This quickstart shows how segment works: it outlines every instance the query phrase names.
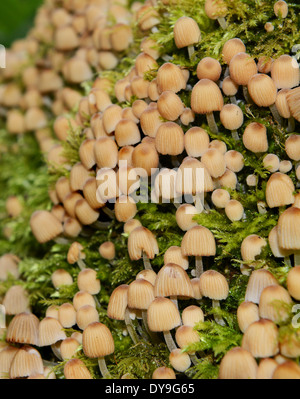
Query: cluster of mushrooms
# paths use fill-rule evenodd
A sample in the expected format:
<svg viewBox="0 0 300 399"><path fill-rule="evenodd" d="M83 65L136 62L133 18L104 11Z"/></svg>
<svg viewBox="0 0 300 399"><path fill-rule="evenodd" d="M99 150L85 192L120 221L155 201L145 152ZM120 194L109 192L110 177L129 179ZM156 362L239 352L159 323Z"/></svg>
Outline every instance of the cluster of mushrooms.
<svg viewBox="0 0 300 399"><path fill-rule="evenodd" d="M178 66L148 34L159 30L160 16L156 9L156 1L133 2L129 8L126 1L90 0L48 1L38 12L34 26L26 39L17 41L7 53L7 68L1 71L0 104L9 134L19 135L33 131L50 168L58 168L66 171L48 191L53 205L51 211L37 209L30 218L31 231L40 244L54 240L68 243L67 262L80 268L77 280L78 291L70 301L58 306L50 306L41 320L31 312L27 292L19 285L12 286L1 300L7 314L13 317L6 330L6 342L1 344L0 361L1 378L55 378L52 363L43 360L38 348L50 345L57 362L65 361L64 376L68 379L88 379L93 377L84 362L75 355L81 349L87 358L97 359L102 378L111 378L104 358L114 352L114 342L111 332L99 319L101 283L93 266L85 264L84 248L80 243L80 232L87 227L105 229L113 218L124 224L124 232L128 238L128 254L132 261L143 260L144 267L129 284L119 285L111 294L107 311L108 318L124 322L124 333L129 334L134 344L145 338L155 343L164 339L169 351L171 368L161 367L155 370L153 378L174 378L199 362L199 354L188 347L201 341L201 337L194 327L205 318L200 301L204 296L212 301L215 322L227 327L218 309L229 294L229 285L225 276L212 268L204 267L202 258L209 257L212 266L218 243L210 230L195 221L194 216L214 209L225 213L230 223L247 218L242 203L230 197L230 190L240 189L238 175L245 166L243 153L228 147L222 139L210 139L221 131L262 159L263 165L269 172L264 201L258 201L257 210L260 214L277 207L280 214L277 224L266 238L253 234L246 237L241 246L241 273L249 276L245 299L237 309L238 324L243 335L241 346L231 349L221 361L218 378L300 378L300 368L296 360L300 355L299 334L295 331L291 339L279 341L279 324L290 316L290 307L300 301L300 196L289 173L293 172L300 182L300 135L295 132L296 123L300 121L299 65L294 57L286 53L275 59L250 57L241 38L230 38L222 48L223 66L215 57L200 58L195 71ZM164 266L156 272L150 262L161 252L155 235L137 219L139 194L152 181L148 202L169 203L182 234L181 246L170 246L164 254ZM285 143L285 160L270 152L266 126L253 120L245 126L241 104L270 109L273 122L290 134ZM183 16L176 21L173 32L175 45L192 60L202 32L194 18ZM286 265L291 266L285 289L267 268L255 269L255 260L268 243L275 258L284 259ZM226 30L226 5L221 1L205 0L205 11L208 17L216 20ZM0 257L0 279L5 280L9 274L19 279L18 258L10 253ZM84 136L78 152L79 162L71 165L63 153L70 134ZM135 58L134 66L114 83L102 72L115 69L124 55ZM55 290L74 283L72 275L64 269L56 269L51 278ZM109 261L117 258L114 242L99 243L99 256ZM16 218L22 211L22 206L16 197L9 197L6 205L8 214ZM285 19L288 14L288 6L283 0L274 3L275 15ZM252 174L247 177L243 190L257 185L259 176ZM180 98L182 91L191 95L188 104ZM138 28L139 40L136 46L133 24ZM90 81L89 89L83 95L82 84ZM67 336L64 329L77 329L71 336ZM273 24L269 23L264 29L271 32ZM198 304L188 305L189 298Z"/></svg>

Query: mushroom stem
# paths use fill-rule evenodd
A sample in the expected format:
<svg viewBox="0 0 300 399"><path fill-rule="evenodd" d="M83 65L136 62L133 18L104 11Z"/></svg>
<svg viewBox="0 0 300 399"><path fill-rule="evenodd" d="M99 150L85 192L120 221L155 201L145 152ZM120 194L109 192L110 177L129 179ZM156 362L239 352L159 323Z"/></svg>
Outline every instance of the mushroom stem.
<svg viewBox="0 0 300 399"><path fill-rule="evenodd" d="M97 220L99 221L94 222L91 226L97 229L104 230L106 230L111 224L111 222L104 222Z"/></svg>
<svg viewBox="0 0 300 399"><path fill-rule="evenodd" d="M231 104L232 103L233 104L237 104L236 97L234 96L229 96Z"/></svg>
<svg viewBox="0 0 300 399"><path fill-rule="evenodd" d="M170 352L172 352L172 350L177 349L177 347L174 341L170 332L171 331L164 331L163 333L165 341Z"/></svg>
<svg viewBox="0 0 300 399"><path fill-rule="evenodd" d="M112 219L114 219L115 215L115 212L107 207L106 206L102 208L103 211L106 215Z"/></svg>
<svg viewBox="0 0 300 399"><path fill-rule="evenodd" d="M214 314L214 318L217 324L222 325L220 326L225 326L225 323L222 317L216 314ZM218 308L220 307L220 303L219 300L212 300L212 304L213 308Z"/></svg>
<svg viewBox="0 0 300 399"><path fill-rule="evenodd" d="M296 266L300 265L300 253L298 252L294 254L294 266Z"/></svg>
<svg viewBox="0 0 300 399"><path fill-rule="evenodd" d="M288 118L288 122L287 131L288 133L296 131L295 130L295 119L291 116L292 117Z"/></svg>
<svg viewBox="0 0 300 399"><path fill-rule="evenodd" d="M125 315L125 322L127 330L131 338L135 345L136 344L139 342L139 341L138 337L136 333L130 317L130 313L128 308L126 308Z"/></svg>
<svg viewBox="0 0 300 399"><path fill-rule="evenodd" d="M111 378L111 374L109 372L107 368L105 359L104 357L100 357L99 359L98 357L98 363L99 369L104 379L106 379Z"/></svg>
<svg viewBox="0 0 300 399"><path fill-rule="evenodd" d="M275 120L282 126L282 119L279 113L275 104L275 103L271 105L270 104L269 108Z"/></svg>
<svg viewBox="0 0 300 399"><path fill-rule="evenodd" d="M54 344L50 346L52 347L51 348L53 353L57 359L62 360L63 360L59 350Z"/></svg>
<svg viewBox="0 0 300 399"><path fill-rule="evenodd" d="M245 99L246 102L248 103L252 103L252 101L249 95L248 89L247 86L243 86L243 95Z"/></svg>
<svg viewBox="0 0 300 399"><path fill-rule="evenodd" d="M53 362L46 360L43 359L43 363L44 367L54 367L58 366L58 363L54 362Z"/></svg>
<svg viewBox="0 0 300 399"><path fill-rule="evenodd" d="M197 212L198 213L202 213L204 210L204 206L201 196L201 194L197 194L195 197L194 201Z"/></svg>
<svg viewBox="0 0 300 399"><path fill-rule="evenodd" d="M238 134L237 130L233 130L231 131L233 139L235 139L237 141L240 139Z"/></svg>
<svg viewBox="0 0 300 399"><path fill-rule="evenodd" d="M218 127L217 127L213 113L214 112L210 112L206 114L207 122L209 127L212 132L213 133L218 134L219 130L218 132Z"/></svg>
<svg viewBox="0 0 300 399"><path fill-rule="evenodd" d="M96 306L99 310L101 307L101 305L97 296L95 295L92 296L94 297L96 304Z"/></svg>
<svg viewBox="0 0 300 399"><path fill-rule="evenodd" d="M188 51L189 59L191 60L194 53L194 47L193 45L189 45L188 47Z"/></svg>
<svg viewBox="0 0 300 399"><path fill-rule="evenodd" d="M176 306L178 309L178 303L177 296L170 296L170 299Z"/></svg>
<svg viewBox="0 0 300 399"><path fill-rule="evenodd" d="M189 354L191 360L194 365L197 365L199 362L199 360L195 354L193 353L194 354Z"/></svg>
<svg viewBox="0 0 300 399"><path fill-rule="evenodd" d="M86 265L82 259L78 259L77 262L78 265L81 270L85 269L86 267Z"/></svg>
<svg viewBox="0 0 300 399"><path fill-rule="evenodd" d="M56 244L64 245L68 245L70 244L70 240L67 239L62 237L58 237L54 240Z"/></svg>
<svg viewBox="0 0 300 399"><path fill-rule="evenodd" d="M220 27L221 25L221 28L225 30L227 28L227 24L225 19L224 17L220 17L216 19L218 20Z"/></svg>
<svg viewBox="0 0 300 399"><path fill-rule="evenodd" d="M153 270L149 259L146 253L143 250L143 258L144 268L147 270Z"/></svg>
<svg viewBox="0 0 300 399"><path fill-rule="evenodd" d="M156 333L153 332L149 329L147 319L147 311L143 310L142 313L142 317L145 328L147 333L150 337L151 338L153 343L159 343L160 341Z"/></svg>
<svg viewBox="0 0 300 399"><path fill-rule="evenodd" d="M203 272L203 266L202 257L200 256L196 256L195 259L196 269L196 273L195 277L198 278L200 277Z"/></svg>
<svg viewBox="0 0 300 399"><path fill-rule="evenodd" d="M291 267L291 261L289 256L285 256L287 257L284 257L284 262L287 266Z"/></svg>

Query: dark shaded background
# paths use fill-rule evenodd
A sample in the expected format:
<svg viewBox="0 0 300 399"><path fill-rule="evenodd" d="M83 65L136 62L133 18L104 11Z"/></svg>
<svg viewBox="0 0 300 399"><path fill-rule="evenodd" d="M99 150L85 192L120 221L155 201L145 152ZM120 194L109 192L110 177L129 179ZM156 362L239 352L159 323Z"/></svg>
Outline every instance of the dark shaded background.
<svg viewBox="0 0 300 399"><path fill-rule="evenodd" d="M42 4L43 0L0 0L0 44L4 45L5 47L9 47L12 41L23 38L28 30L32 27L35 14L38 7Z"/></svg>

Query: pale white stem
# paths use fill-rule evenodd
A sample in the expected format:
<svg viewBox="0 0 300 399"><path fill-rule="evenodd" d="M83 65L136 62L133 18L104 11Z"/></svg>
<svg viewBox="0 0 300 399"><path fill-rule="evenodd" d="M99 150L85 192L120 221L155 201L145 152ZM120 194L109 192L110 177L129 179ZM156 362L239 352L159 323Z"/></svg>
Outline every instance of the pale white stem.
<svg viewBox="0 0 300 399"><path fill-rule="evenodd" d="M220 23L221 28L225 30L227 27L227 25L226 21L224 17L219 17L218 19L219 25Z"/></svg>
<svg viewBox="0 0 300 399"><path fill-rule="evenodd" d="M220 325L225 326L225 322L224 322L223 318L218 315L214 314L214 318L217 324L218 323ZM218 308L220 307L220 303L219 300L212 300L212 304L213 308Z"/></svg>
<svg viewBox="0 0 300 399"><path fill-rule="evenodd" d="M99 359L98 357L98 363L99 369L104 379L112 378L111 377L111 375L108 370L106 364L105 359L104 357L100 357Z"/></svg>
<svg viewBox="0 0 300 399"><path fill-rule="evenodd" d="M217 134L219 132L215 120L213 113L214 112L210 112L206 114L207 122L210 129L213 133Z"/></svg>
<svg viewBox="0 0 300 399"><path fill-rule="evenodd" d="M170 332L171 331L164 331L163 333L165 340L165 341L170 352L172 352L172 350L177 349L177 347L174 341Z"/></svg>

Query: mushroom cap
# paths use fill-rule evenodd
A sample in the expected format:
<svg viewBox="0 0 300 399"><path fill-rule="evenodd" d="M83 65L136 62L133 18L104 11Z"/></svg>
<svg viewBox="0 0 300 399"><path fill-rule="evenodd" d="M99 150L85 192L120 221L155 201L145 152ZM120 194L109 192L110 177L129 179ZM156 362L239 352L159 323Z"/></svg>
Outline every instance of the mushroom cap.
<svg viewBox="0 0 300 399"><path fill-rule="evenodd" d="M129 255L131 260L140 260L144 251L149 259L153 259L159 252L158 245L156 239L150 230L142 226L141 226L134 229L129 236L128 241L128 249Z"/></svg>
<svg viewBox="0 0 300 399"><path fill-rule="evenodd" d="M66 363L64 367L64 375L66 379L73 379L71 380L78 379L92 379L92 377L88 369L82 360L75 358L71 359L67 362Z"/></svg>
<svg viewBox="0 0 300 399"><path fill-rule="evenodd" d="M300 298L300 267L299 265L295 265L294 267L290 269L287 275L287 288L289 293L294 299L299 300Z"/></svg>
<svg viewBox="0 0 300 399"><path fill-rule="evenodd" d="M217 84L211 80L207 79L202 79L193 87L191 97L191 107L194 112L200 114L206 114L215 111L221 111L224 103L222 94Z"/></svg>
<svg viewBox="0 0 300 399"><path fill-rule="evenodd" d="M108 317L113 319L120 320L124 320L125 318L125 312L127 307L128 301L128 290L129 286L127 284L123 284L114 289L110 297L107 309L107 313Z"/></svg>
<svg viewBox="0 0 300 399"><path fill-rule="evenodd" d="M259 320L259 311L258 307L255 303L248 301L243 301L239 306L237 310L237 318L240 330L244 333L248 327L248 326L254 322Z"/></svg>
<svg viewBox="0 0 300 399"><path fill-rule="evenodd" d="M28 312L24 312L17 315L12 319L7 328L6 341L9 342L16 343L29 344L37 346L39 345L39 325L40 323L38 318L33 314Z"/></svg>
<svg viewBox="0 0 300 399"><path fill-rule="evenodd" d="M14 315L25 312L29 311L30 306L29 303L28 292L20 285L14 285L9 288L4 297L2 303L5 308L5 313L8 315Z"/></svg>
<svg viewBox="0 0 300 399"><path fill-rule="evenodd" d="M285 54L274 60L272 64L271 71L271 76L275 84L278 89L287 89L295 87L299 85L300 73L298 64L296 58L290 56L290 55Z"/></svg>
<svg viewBox="0 0 300 399"><path fill-rule="evenodd" d="M261 294L259 304L259 313L260 317L271 320L277 323L286 321L289 316L289 312L286 307L292 304L292 300L287 290L283 287L277 284L275 284L264 288Z"/></svg>
<svg viewBox="0 0 300 399"><path fill-rule="evenodd" d="M230 77L239 85L243 85L243 86L247 85L250 79L253 75L257 74L257 66L253 58L248 54L244 52L241 52L234 55L231 60L229 66Z"/></svg>
<svg viewBox="0 0 300 399"><path fill-rule="evenodd" d="M49 346L57 342L66 338L68 338L67 337L60 322L56 319L51 317L45 317L44 319L40 321L39 326L38 332L39 338L39 346L41 347L45 346Z"/></svg>
<svg viewBox="0 0 300 399"><path fill-rule="evenodd" d="M254 357L259 358L271 357L276 355L279 351L278 338L278 329L275 323L270 320L265 319L261 319L257 321L252 323L246 330L243 336L242 343L242 348L248 350Z"/></svg>
<svg viewBox="0 0 300 399"><path fill-rule="evenodd" d="M285 210L280 216L278 220L278 238L279 246L284 249L293 250L300 250L300 209L295 207L290 207Z"/></svg>
<svg viewBox="0 0 300 399"><path fill-rule="evenodd" d="M255 234L252 234L248 236L242 241L241 248L241 252L242 258L244 261L248 261L255 260L256 256L260 255L261 252L263 247L267 245L266 240L261 237Z"/></svg>
<svg viewBox="0 0 300 399"><path fill-rule="evenodd" d="M199 80L203 79L204 78L209 79L215 82L219 80L220 76L221 76L222 68L218 60L215 59L210 57L203 57L205 58L201 59L197 66L197 76Z"/></svg>
<svg viewBox="0 0 300 399"><path fill-rule="evenodd" d="M45 243L53 239L62 233L63 229L62 225L56 217L47 211L40 210L36 211L31 215L30 222L31 229L33 234L39 243Z"/></svg>
<svg viewBox="0 0 300 399"><path fill-rule="evenodd" d="M268 75L264 74L254 74L250 79L248 83L248 90L251 97L255 104L261 107L268 107L275 103L277 95L277 90L276 86L274 82Z"/></svg>
<svg viewBox="0 0 300 399"><path fill-rule="evenodd" d="M169 299L162 297L156 297L150 305L147 312L147 320L150 331L157 332L168 331L180 325L181 321L179 312L175 304Z"/></svg>
<svg viewBox="0 0 300 399"><path fill-rule="evenodd" d="M216 248L215 239L213 235L210 230L203 226L195 226L186 232L182 240L181 246L182 254L185 256L214 256L216 253Z"/></svg>
<svg viewBox="0 0 300 399"><path fill-rule="evenodd" d="M189 278L187 274L184 269L180 266L176 264L172 263L168 263L163 266L158 273L155 281L154 290L154 295L157 297L174 296L187 297L185 298L193 297L193 291L191 283Z"/></svg>
<svg viewBox="0 0 300 399"><path fill-rule="evenodd" d="M128 308L145 310L148 309L155 296L154 293L154 288L152 284L148 281L144 279L137 279L129 284L127 295L128 304Z"/></svg>
<svg viewBox="0 0 300 399"><path fill-rule="evenodd" d="M209 172L204 164L197 159L192 157L186 157L181 164L177 171L176 184L176 192L180 194L190 194L194 195L200 193L209 192L213 190L213 183L212 178Z"/></svg>
<svg viewBox="0 0 300 399"><path fill-rule="evenodd" d="M114 351L114 341L111 333L109 329L103 324L99 322L93 322L88 325L83 332L82 342L84 354L90 358L95 358L104 357L113 353Z"/></svg>
<svg viewBox="0 0 300 399"><path fill-rule="evenodd" d="M272 174L268 180L266 187L266 201L269 207L271 208L275 207L279 207L287 205L294 203L294 197L293 193L295 189L292 179L288 175L278 172Z"/></svg>
<svg viewBox="0 0 300 399"><path fill-rule="evenodd" d="M266 152L268 149L268 144L267 131L266 127L262 124L257 122L251 122L245 129L243 135L243 143L246 148L251 151L257 153L262 152Z"/></svg>
<svg viewBox="0 0 300 399"><path fill-rule="evenodd" d="M220 118L222 123L225 128L231 130L235 130L239 129L242 125L244 120L243 113L241 109L238 105L234 104L225 104L221 110L220 114Z"/></svg>
<svg viewBox="0 0 300 399"><path fill-rule="evenodd" d="M194 19L189 17L183 16L177 20L174 26L173 30L175 43L177 48L181 48L189 46L198 43L201 39L201 32L197 23Z"/></svg>
<svg viewBox="0 0 300 399"><path fill-rule="evenodd" d="M44 370L42 358L38 350L30 346L26 345L18 350L12 360L9 371L9 377L12 379L23 377L27 377L31 375L38 374L43 374Z"/></svg>
<svg viewBox="0 0 300 399"><path fill-rule="evenodd" d="M235 347L228 351L222 359L221 362L219 372L219 379L256 379L256 375L258 366L254 358L250 352L240 347Z"/></svg>
<svg viewBox="0 0 300 399"><path fill-rule="evenodd" d="M246 48L244 44L241 39L237 38L233 38L226 41L223 47L222 52L223 59L226 64L229 65L231 60L235 54L236 55L238 53L245 52Z"/></svg>
<svg viewBox="0 0 300 399"><path fill-rule="evenodd" d="M220 273L214 270L208 270L201 274L199 284L200 282L200 290L202 295L214 300L223 300L227 298L229 292L229 288L228 283L225 277Z"/></svg>
<svg viewBox="0 0 300 399"><path fill-rule="evenodd" d="M278 283L276 279L271 272L265 269L257 269L252 272L249 279L247 286L245 297L245 301L253 302L254 303L259 304L261 293L265 287L276 284L278 284Z"/></svg>

